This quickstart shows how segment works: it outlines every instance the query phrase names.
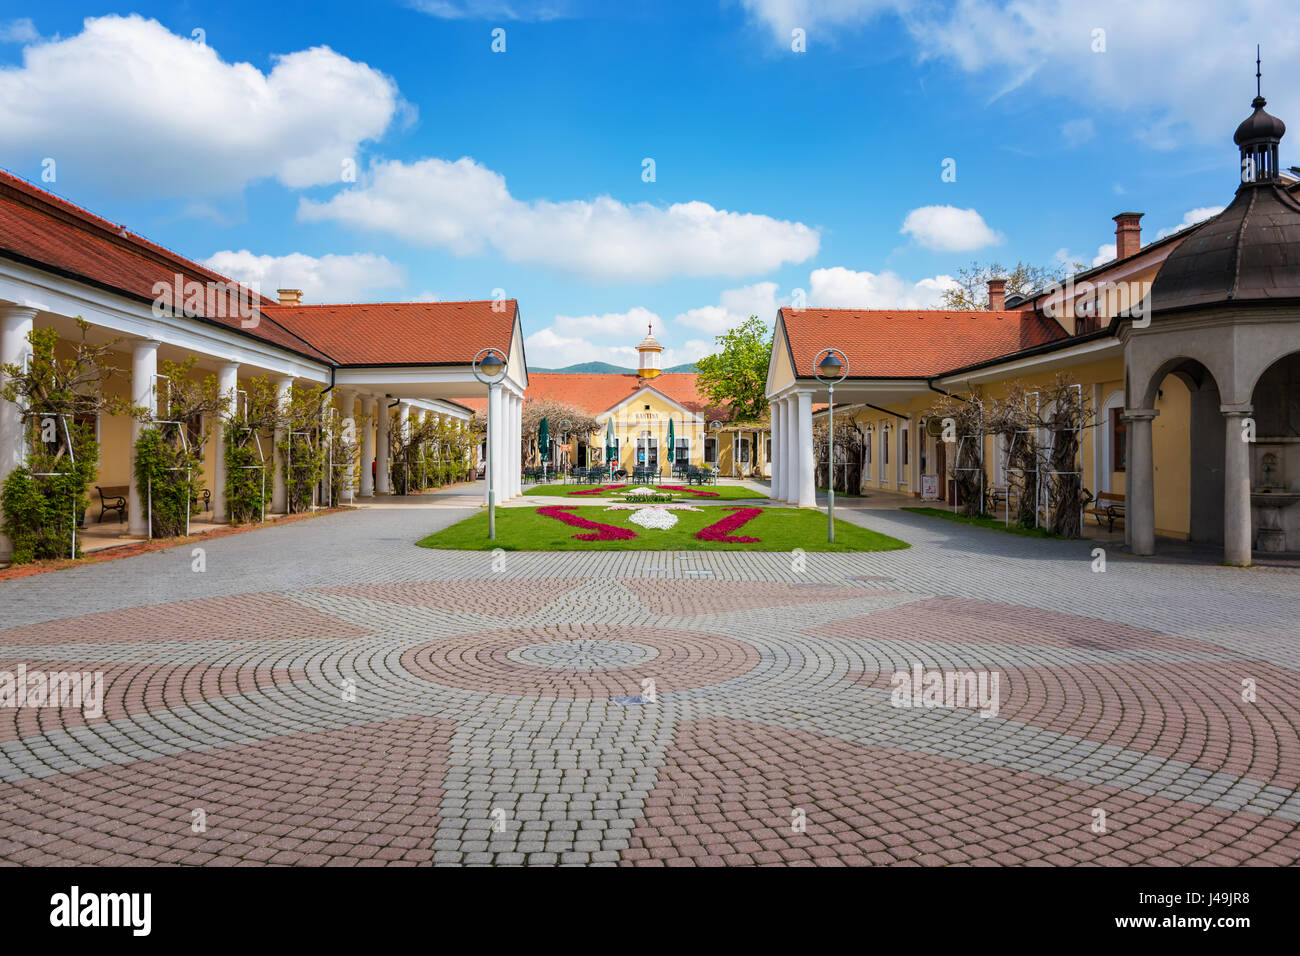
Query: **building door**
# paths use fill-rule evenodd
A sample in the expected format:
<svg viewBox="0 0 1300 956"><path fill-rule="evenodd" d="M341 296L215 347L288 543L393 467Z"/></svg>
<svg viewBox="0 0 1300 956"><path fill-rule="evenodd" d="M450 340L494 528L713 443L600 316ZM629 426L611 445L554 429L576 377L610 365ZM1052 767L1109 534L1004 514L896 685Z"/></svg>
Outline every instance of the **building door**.
<svg viewBox="0 0 1300 956"><path fill-rule="evenodd" d="M658 471L658 438L647 433L643 433L637 440L637 465Z"/></svg>

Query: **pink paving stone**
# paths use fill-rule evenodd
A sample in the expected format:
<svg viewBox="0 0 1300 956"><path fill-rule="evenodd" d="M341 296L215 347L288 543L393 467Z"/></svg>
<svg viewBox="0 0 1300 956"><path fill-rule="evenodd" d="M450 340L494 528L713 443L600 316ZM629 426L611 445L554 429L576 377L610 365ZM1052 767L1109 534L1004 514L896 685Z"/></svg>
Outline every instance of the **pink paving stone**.
<svg viewBox="0 0 1300 956"><path fill-rule="evenodd" d="M1191 639L1074 615L965 598L937 597L817 626L804 632L810 635L854 639L909 640L1067 648L1106 651L1142 649L1202 653L1223 652L1223 648Z"/></svg>
<svg viewBox="0 0 1300 956"><path fill-rule="evenodd" d="M669 579L627 579L622 582L654 613L666 616L690 616L796 605L860 599L899 592L835 587L810 587L768 582L700 581Z"/></svg>
<svg viewBox="0 0 1300 956"><path fill-rule="evenodd" d="M759 652L751 646L719 634L629 625L569 625L528 627L482 632L445 639L405 651L399 662L414 676L442 685L485 692L571 699L580 698L633 696L642 693L642 679L654 679L657 694L720 683L746 673L760 662ZM658 655L635 665L586 670L557 669L518 661L507 656L511 650L548 643L574 640L627 642L655 648Z"/></svg>
<svg viewBox="0 0 1300 956"><path fill-rule="evenodd" d="M235 597L209 598L96 613L0 630L0 642L7 646L76 643L82 644L201 641L314 640L319 638L360 637L368 633L365 629L330 617L281 596L266 594L249 594Z"/></svg>
<svg viewBox="0 0 1300 956"><path fill-rule="evenodd" d="M1228 662L1116 663L1103 665L1000 668L1000 718L1182 761L1203 769L1252 778L1287 789L1300 789L1300 675L1263 662L1236 661ZM847 678L881 690L891 688L892 672L851 672ZM1243 678L1256 680L1257 700L1248 704L1241 699Z"/></svg>
<svg viewBox="0 0 1300 956"><path fill-rule="evenodd" d="M22 660L0 657L0 672L17 675L19 664L25 664L29 675L36 672L103 673L103 717L88 720L81 710L68 707L0 707L0 742L96 723L269 688L306 678L306 671L293 669L211 664L195 665L158 665L139 663L51 660Z"/></svg>
<svg viewBox="0 0 1300 956"><path fill-rule="evenodd" d="M448 581L381 583L339 586L313 589L321 592L401 605L453 610L508 617L534 613L582 583L582 579L503 579L483 581L462 580Z"/></svg>
<svg viewBox="0 0 1300 956"><path fill-rule="evenodd" d="M1242 826L1279 863L1300 860L1300 834L1295 823L1248 813L1233 813L1204 806L904 751L863 745L810 733L718 717L679 724L673 744L667 751L644 815L633 831L622 864L641 865L650 846L681 856L702 849L709 855L735 860L743 853L760 863L781 863L787 850L800 850L837 820L853 821L852 829L837 832L836 859L879 862L884 851L896 862L924 860L936 865L952 862L940 853L917 852L916 846L936 846L923 835L928 828L941 827L970 855L985 855L988 828L1028 836L1012 853L992 856L995 863L1107 864L1124 852L1129 862L1159 863L1171 848L1200 860L1227 848L1235 841L1224 825ZM754 853L752 840L730 837L725 843L662 836L669 827L691 828L720 804L733 804L726 818L757 838L763 849ZM1092 833L1093 807L1106 810L1109 835ZM882 837L897 829L908 843L881 851ZM806 834L792 831L792 812L797 806L806 813ZM835 799L802 797L829 785ZM830 857L813 857L813 862L824 865Z"/></svg>
<svg viewBox="0 0 1300 956"><path fill-rule="evenodd" d="M0 835L36 850L25 862L44 865L88 861L87 850L112 845L114 853L138 863L243 860L258 862L318 838L322 857L354 861L376 856L377 846L361 842L367 833L359 831L358 806L392 807L394 818L375 822L374 832L403 852L386 854L399 860L428 861L432 835L421 848L405 848L393 841L417 828L436 828L454 724L435 717L409 717L332 731L279 737L264 742L0 785ZM206 833L191 833L192 810L206 811ZM289 837L270 832L288 816L300 821Z"/></svg>

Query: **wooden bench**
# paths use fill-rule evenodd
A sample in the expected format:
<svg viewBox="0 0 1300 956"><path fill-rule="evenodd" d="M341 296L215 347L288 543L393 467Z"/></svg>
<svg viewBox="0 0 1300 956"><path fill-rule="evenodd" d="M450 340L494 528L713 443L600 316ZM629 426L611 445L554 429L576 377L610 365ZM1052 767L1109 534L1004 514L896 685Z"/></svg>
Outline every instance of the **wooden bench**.
<svg viewBox="0 0 1300 956"><path fill-rule="evenodd" d="M129 491L128 486L111 486L103 487L96 485L95 488L99 495L101 505L100 524L104 519L105 511L116 510L119 515L119 524L124 521Z"/></svg>
<svg viewBox="0 0 1300 956"><path fill-rule="evenodd" d="M1111 492L1100 492L1095 499L1092 507L1086 509L1085 513L1094 515L1099 527L1104 516L1107 520L1108 531L1113 531L1116 521L1123 521L1125 516L1125 495Z"/></svg>

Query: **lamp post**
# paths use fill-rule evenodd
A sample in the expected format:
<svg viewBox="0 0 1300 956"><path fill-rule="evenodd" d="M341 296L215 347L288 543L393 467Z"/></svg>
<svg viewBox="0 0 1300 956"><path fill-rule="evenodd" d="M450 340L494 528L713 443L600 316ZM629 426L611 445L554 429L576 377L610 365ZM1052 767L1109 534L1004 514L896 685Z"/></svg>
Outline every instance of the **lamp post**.
<svg viewBox="0 0 1300 956"><path fill-rule="evenodd" d="M828 542L834 543L834 484L835 452L833 398L834 385L844 380L848 371L848 361L843 352L834 348L827 348L817 355L816 378L828 387Z"/></svg>
<svg viewBox="0 0 1300 956"><path fill-rule="evenodd" d="M479 351L474 358L472 367L475 378L488 386L489 395L487 433L487 443L486 477L488 489L488 538L495 541L495 491L492 473L496 457L493 446L499 422L494 421L493 410L494 405L499 406L499 401L494 402L494 394L505 377L507 370L507 359L493 348L487 348Z"/></svg>

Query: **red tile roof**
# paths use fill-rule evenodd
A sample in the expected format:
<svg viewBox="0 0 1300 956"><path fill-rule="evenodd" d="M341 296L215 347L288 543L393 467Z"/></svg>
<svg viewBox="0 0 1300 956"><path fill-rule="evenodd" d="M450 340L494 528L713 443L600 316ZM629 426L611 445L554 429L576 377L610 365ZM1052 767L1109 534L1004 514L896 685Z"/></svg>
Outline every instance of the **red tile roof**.
<svg viewBox="0 0 1300 956"><path fill-rule="evenodd" d="M216 283L223 289L242 289L233 280L165 249L5 172L0 171L0 254L140 299L154 301L154 283L162 282L173 288L176 275L201 284ZM223 292L224 305L201 318L317 360L328 361L322 353L273 321L262 317L254 328L243 329L236 297ZM262 303L271 301L247 289L245 302Z"/></svg>
<svg viewBox="0 0 1300 956"><path fill-rule="evenodd" d="M504 300L504 310L499 312L503 301L434 302L277 306L263 306L263 314L313 344L342 366L419 365L461 365L470 363L479 350L493 346L508 356L517 310L516 300Z"/></svg>
<svg viewBox="0 0 1300 956"><path fill-rule="evenodd" d="M493 346L508 351L518 305L509 299L503 312L492 311L492 302L403 303L282 307L266 297L245 289L244 296L261 309L255 327L243 328L236 296L223 291L224 307L201 309L196 321L208 321L326 364L355 365L467 364L482 347ZM184 282L219 283L222 290L245 288L204 266L176 254L10 174L0 171L0 254L138 299L153 302L155 282L173 287L178 273Z"/></svg>
<svg viewBox="0 0 1300 956"><path fill-rule="evenodd" d="M647 385L664 396L709 419L725 419L729 417L726 409L709 405L705 397L697 389L695 373L666 372L646 381L634 374L580 373L559 373L531 372L525 396L527 400L553 400L566 403L595 416L605 412ZM461 399L464 404L478 411L486 409L486 399Z"/></svg>
<svg viewBox="0 0 1300 956"><path fill-rule="evenodd" d="M797 377L812 377L816 355L829 345L842 349L849 361L849 378L923 378L1067 337L1059 323L1029 311L860 310L840 309L781 309Z"/></svg>

